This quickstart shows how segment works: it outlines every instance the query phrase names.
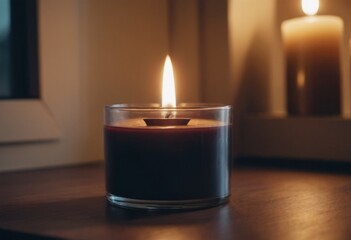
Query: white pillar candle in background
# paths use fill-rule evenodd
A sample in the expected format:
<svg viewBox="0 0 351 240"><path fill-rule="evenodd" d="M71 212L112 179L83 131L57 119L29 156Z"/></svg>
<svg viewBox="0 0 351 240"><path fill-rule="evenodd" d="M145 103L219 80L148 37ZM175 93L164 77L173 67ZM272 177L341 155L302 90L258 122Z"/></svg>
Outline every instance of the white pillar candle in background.
<svg viewBox="0 0 351 240"><path fill-rule="evenodd" d="M282 31L283 43L286 60L286 68L288 107L288 113L292 115L336 115L340 114L341 104L341 68L343 32L343 22L340 17L327 15L325 16L309 16L296 18L284 21L282 24ZM318 10L318 0L303 0L302 5L306 14L315 14Z"/></svg>

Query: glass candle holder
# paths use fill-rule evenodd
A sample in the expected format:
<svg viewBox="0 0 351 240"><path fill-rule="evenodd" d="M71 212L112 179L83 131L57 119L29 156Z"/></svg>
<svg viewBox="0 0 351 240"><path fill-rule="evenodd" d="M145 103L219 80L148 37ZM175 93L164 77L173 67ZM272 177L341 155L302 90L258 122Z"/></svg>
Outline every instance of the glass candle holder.
<svg viewBox="0 0 351 240"><path fill-rule="evenodd" d="M154 209L194 209L215 206L227 202L230 194L229 184L231 153L231 107L222 105L188 104L183 104L174 108L163 108L156 104L142 105L130 105L118 104L105 107L105 122L104 129L105 145L106 179L107 199L111 204L129 208Z"/></svg>

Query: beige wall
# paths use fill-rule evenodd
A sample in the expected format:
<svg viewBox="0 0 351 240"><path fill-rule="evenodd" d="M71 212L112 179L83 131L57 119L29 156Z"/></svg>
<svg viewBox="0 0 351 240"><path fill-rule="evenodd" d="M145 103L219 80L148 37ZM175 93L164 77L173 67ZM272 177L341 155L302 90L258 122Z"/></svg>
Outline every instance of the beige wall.
<svg viewBox="0 0 351 240"><path fill-rule="evenodd" d="M275 60L277 56L276 49L277 43L274 37L277 33L275 31L275 8L276 0L270 0L262 1L256 0L229 0L229 15L230 62L231 82L235 89L233 94L235 99L234 106L239 108L238 112L255 113L278 112L282 110L281 101L275 101L276 96L274 96L271 87L274 83L274 79L281 79L282 72L280 71L281 63Z"/></svg>
<svg viewBox="0 0 351 240"><path fill-rule="evenodd" d="M177 102L198 102L201 98L200 85L201 87L200 76L200 69L201 65L200 58L200 43L201 41L199 33L200 32L199 25L199 5L198 0L169 0L169 23L168 27L169 35L169 52L171 56L174 67L174 71L176 84L177 98Z"/></svg>
<svg viewBox="0 0 351 240"><path fill-rule="evenodd" d="M200 1L200 55L201 63L200 74L201 83L200 87L202 95L202 100L206 102L214 102L219 103L232 104L233 100L232 96L233 88L232 84L230 83L229 72L229 60L228 25L228 15L227 0L207 0L205 1Z"/></svg>
<svg viewBox="0 0 351 240"><path fill-rule="evenodd" d="M161 97L161 79L163 63L166 54L170 52L174 64L178 102L219 102L233 105L234 115L235 151L239 152L241 128L242 117L248 113L283 114L285 105L283 63L280 42L280 22L291 15L281 10L287 9L283 0L137 0L40 0L40 12L41 81L44 91L44 105L59 127L60 132L58 140L51 141L2 144L0 148L0 170L40 167L70 164L103 159L102 117L104 105L115 103L134 103L159 102ZM346 22L351 22L346 6L350 7L347 0L337 0L330 9L330 13L342 15ZM290 0L290 8L296 1ZM348 85L343 91L349 91ZM351 31L348 26L347 35Z"/></svg>
<svg viewBox="0 0 351 240"><path fill-rule="evenodd" d="M84 134L84 141L88 150L85 158L103 159L103 140L102 136L103 112L103 105L119 103L133 103L160 102L161 94L161 82L163 62L168 50L168 10L167 1L161 0L136 0L132 1L124 0L88 0L80 2L81 28L81 44L82 102Z"/></svg>
<svg viewBox="0 0 351 240"><path fill-rule="evenodd" d="M81 43L82 101L84 113L83 123L85 136L84 140L88 151L85 158L90 159L103 159L102 116L103 106L107 104L122 103L148 103L161 102L161 86L163 66L166 54L171 54L175 74L177 102L198 102L200 97L199 90L198 21L197 13L198 9L196 0L178 0L170 3L164 0L103 0L87 0L81 2Z"/></svg>
<svg viewBox="0 0 351 240"><path fill-rule="evenodd" d="M0 171L62 165L101 160L103 159L103 108L105 104L161 102L161 85L163 65L166 54L170 52L174 54L174 65L179 102L199 102L199 70L197 1L175 1L171 12L168 0L83 0L43 0L39 2L40 37L40 71L43 94L42 104L57 124L60 132L55 138L48 141L35 139L0 145ZM27 114L32 114L29 108Z"/></svg>

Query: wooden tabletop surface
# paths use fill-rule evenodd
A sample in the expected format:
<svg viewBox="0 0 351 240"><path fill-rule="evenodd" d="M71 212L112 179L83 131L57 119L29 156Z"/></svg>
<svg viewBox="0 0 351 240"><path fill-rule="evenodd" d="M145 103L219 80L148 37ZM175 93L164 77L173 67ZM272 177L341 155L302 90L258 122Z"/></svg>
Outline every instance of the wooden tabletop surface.
<svg viewBox="0 0 351 240"><path fill-rule="evenodd" d="M74 167L7 173L0 174L0 239L100 239L138 239L175 240L190 239L194 240L219 239L329 239L351 239L351 171L338 171L318 170L260 167L249 165L235 167L232 174L231 195L230 203L219 207L193 211L160 213L128 210L112 207L107 204L104 195L104 167L100 164Z"/></svg>

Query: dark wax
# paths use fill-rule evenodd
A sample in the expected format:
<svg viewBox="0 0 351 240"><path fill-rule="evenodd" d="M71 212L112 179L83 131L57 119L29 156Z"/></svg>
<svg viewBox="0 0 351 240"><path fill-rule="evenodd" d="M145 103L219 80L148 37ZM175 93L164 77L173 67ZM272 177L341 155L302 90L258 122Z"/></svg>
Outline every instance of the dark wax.
<svg viewBox="0 0 351 240"><path fill-rule="evenodd" d="M223 197L229 195L229 183L230 139L230 126L222 126L169 128L137 128L105 126L105 147L107 192L120 197L148 200L184 200Z"/></svg>

